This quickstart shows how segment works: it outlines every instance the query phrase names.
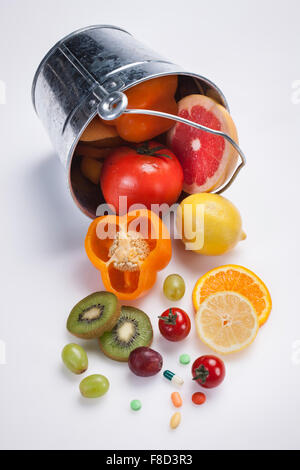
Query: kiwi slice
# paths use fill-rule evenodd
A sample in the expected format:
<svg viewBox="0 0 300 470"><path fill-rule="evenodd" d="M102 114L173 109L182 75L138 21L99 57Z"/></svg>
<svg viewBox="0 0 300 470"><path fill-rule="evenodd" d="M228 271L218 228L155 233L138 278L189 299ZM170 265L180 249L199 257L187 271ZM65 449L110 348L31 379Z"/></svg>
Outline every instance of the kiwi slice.
<svg viewBox="0 0 300 470"><path fill-rule="evenodd" d="M149 317L142 311L134 307L128 306L122 306L120 318L114 327L111 332L105 332L99 339L100 347L105 355L114 360L122 362L127 362L131 351L138 347L145 346L147 347L151 345L153 337L153 332L151 323Z"/></svg>
<svg viewBox="0 0 300 470"><path fill-rule="evenodd" d="M67 322L67 328L70 333L77 337L87 339L100 337L103 333L112 329L120 317L120 312L121 308L118 299L115 294L104 291L94 293L86 297L75 305L69 315Z"/></svg>

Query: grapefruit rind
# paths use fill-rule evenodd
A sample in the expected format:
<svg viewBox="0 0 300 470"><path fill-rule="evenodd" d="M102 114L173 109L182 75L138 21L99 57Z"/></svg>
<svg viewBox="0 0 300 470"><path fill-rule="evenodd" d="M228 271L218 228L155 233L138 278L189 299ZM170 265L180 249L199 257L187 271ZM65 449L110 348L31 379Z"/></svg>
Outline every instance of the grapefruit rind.
<svg viewBox="0 0 300 470"><path fill-rule="evenodd" d="M219 354L228 354L240 351L249 346L255 339L259 329L258 317L252 305L247 298L236 292L218 292L207 297L200 306L195 318L197 333L202 342Z"/></svg>
<svg viewBox="0 0 300 470"><path fill-rule="evenodd" d="M228 291L237 292L243 294L252 303L258 317L259 326L262 326L267 320L270 314L272 307L272 301L270 293L264 282L253 272L247 268L239 265L232 265L226 265L210 270L197 281L193 290L192 297L194 308L196 312L207 296L215 292ZM248 286L247 285L241 290L238 284L241 276L243 276L246 282L246 277L250 278ZM252 297L247 291L251 285L255 285ZM205 284L208 279L213 277L211 284L206 290L205 288ZM223 281L224 289L219 289L220 281Z"/></svg>
<svg viewBox="0 0 300 470"><path fill-rule="evenodd" d="M189 113L189 119L193 108L197 106L203 107L207 111L212 113L218 120L221 124L221 128L219 130L230 136L238 144L238 137L236 127L229 112L221 105L212 99L204 95L190 95L178 101L178 115L185 111ZM205 183L200 186L195 182L193 184L189 184L185 181L183 187L184 191L190 194L201 192L209 192L222 186L229 178L232 174L236 166L238 158L238 155L234 147L225 139L223 155L216 171L213 176L207 177ZM168 132L168 145L172 148L172 141L179 127L177 126L186 126L183 124L178 123ZM177 156L180 161L180 152L178 152ZM208 124L206 123L199 122L204 125ZM176 155L176 148L173 149ZM206 131L197 131L201 133Z"/></svg>

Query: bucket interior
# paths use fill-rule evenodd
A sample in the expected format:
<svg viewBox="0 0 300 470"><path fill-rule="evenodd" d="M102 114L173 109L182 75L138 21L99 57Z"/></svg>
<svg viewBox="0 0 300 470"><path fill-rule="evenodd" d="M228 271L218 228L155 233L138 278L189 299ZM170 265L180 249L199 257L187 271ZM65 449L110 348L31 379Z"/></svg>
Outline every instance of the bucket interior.
<svg viewBox="0 0 300 470"><path fill-rule="evenodd" d="M99 166L97 162L101 163L110 149L124 144L120 143L116 137L108 138L103 141L81 141L84 134L84 130L76 145L71 161L69 176L69 183L72 195L78 207L87 215L92 218L96 218L96 212L99 205L105 203L99 182L94 181L92 182L89 176L92 167L94 166L97 173ZM178 76L178 85L175 97L176 101L178 101L186 96L193 94L203 94L213 99L227 108L224 96L214 85L204 78L186 74L173 74ZM165 144L166 133L153 139ZM92 126L92 122L87 127ZM92 162L87 159L91 158Z"/></svg>

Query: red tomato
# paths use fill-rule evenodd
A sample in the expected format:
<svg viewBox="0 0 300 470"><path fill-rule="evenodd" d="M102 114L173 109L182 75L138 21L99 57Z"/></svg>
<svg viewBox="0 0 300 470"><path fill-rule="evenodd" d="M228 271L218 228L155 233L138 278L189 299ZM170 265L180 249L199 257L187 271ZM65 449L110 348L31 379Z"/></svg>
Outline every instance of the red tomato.
<svg viewBox="0 0 300 470"><path fill-rule="evenodd" d="M195 360L192 366L192 371L193 379L204 388L213 388L221 384L225 377L225 366L223 361L217 357L212 355L206 355L202 356Z"/></svg>
<svg viewBox="0 0 300 470"><path fill-rule="evenodd" d="M159 318L159 328L161 333L167 340L176 342L184 339L189 333L191 328L191 324L190 319L186 312L179 308L170 308L164 312Z"/></svg>
<svg viewBox="0 0 300 470"><path fill-rule="evenodd" d="M177 201L182 190L183 182L183 170L178 160L174 154L162 144L152 141L141 144L135 148L127 147L120 147L116 149L105 159L100 178L101 188L105 199L107 203L113 205L117 213L119 213L119 196L127 196L127 211L132 204L143 204L149 209L151 209L151 204L161 204L165 203L171 205Z"/></svg>

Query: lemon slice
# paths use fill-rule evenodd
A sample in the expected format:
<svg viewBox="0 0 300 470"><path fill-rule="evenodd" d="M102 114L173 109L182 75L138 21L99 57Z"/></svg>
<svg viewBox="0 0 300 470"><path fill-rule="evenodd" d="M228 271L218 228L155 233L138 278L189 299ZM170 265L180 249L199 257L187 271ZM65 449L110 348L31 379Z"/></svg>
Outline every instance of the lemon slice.
<svg viewBox="0 0 300 470"><path fill-rule="evenodd" d="M258 317L260 326L266 322L270 314L272 306L272 302L270 294L264 282L254 273L245 267L237 265L225 265L211 270L201 277L197 282L193 291L193 304L196 312L204 300L211 294L224 291L233 291L241 294L249 300L253 306Z"/></svg>
<svg viewBox="0 0 300 470"><path fill-rule="evenodd" d="M197 332L201 340L215 351L222 354L226 354L238 351L243 349L252 343L256 336L259 328L258 318L252 305L247 298L238 293L229 291L216 293L209 296L202 303L195 317Z"/></svg>

